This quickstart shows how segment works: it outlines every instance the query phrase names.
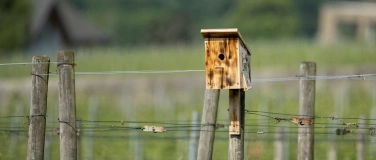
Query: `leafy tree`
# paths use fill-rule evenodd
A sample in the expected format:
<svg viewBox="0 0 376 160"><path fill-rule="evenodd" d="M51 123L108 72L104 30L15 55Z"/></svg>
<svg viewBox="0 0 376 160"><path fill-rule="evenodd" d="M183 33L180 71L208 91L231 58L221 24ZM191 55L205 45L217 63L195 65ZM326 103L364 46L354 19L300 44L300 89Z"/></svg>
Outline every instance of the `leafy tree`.
<svg viewBox="0 0 376 160"><path fill-rule="evenodd" d="M30 0L1 0L0 3L0 54L9 51L22 48L26 43L27 36L28 30L28 26L30 18L31 8Z"/></svg>
<svg viewBox="0 0 376 160"><path fill-rule="evenodd" d="M317 32L319 8L323 0L306 1L304 0L294 0L295 5L299 13L299 22L301 27L302 33L303 36L307 37L311 37L315 36L316 32Z"/></svg>
<svg viewBox="0 0 376 160"><path fill-rule="evenodd" d="M70 0L71 3L78 8L92 20L113 33L115 41L120 45L141 44L157 44L180 43L188 43L195 40L195 38L202 38L199 32L201 28L218 27L224 27L224 19L222 18L232 6L233 2L226 0L193 0L189 1L185 0L165 0L161 1L151 0L116 0L112 1L94 0Z"/></svg>
<svg viewBox="0 0 376 160"><path fill-rule="evenodd" d="M258 0L246 1L238 0L233 8L229 17L230 24L237 27L241 29L242 34L246 35L252 38L275 38L290 37L298 35L300 31L298 12L294 6L292 0Z"/></svg>

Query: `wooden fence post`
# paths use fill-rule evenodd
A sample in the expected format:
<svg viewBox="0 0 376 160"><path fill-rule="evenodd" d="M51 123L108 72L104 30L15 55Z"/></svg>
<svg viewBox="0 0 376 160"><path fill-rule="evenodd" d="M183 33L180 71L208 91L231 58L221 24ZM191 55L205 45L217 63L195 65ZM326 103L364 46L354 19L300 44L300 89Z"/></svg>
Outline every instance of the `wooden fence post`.
<svg viewBox="0 0 376 160"><path fill-rule="evenodd" d="M60 133L60 160L77 160L77 144L76 121L76 105L75 86L74 63L74 51L57 51L57 60L58 64L57 65L58 81L59 103L59 111Z"/></svg>
<svg viewBox="0 0 376 160"><path fill-rule="evenodd" d="M44 156L45 135L46 123L47 98L48 89L48 85L49 75L48 77L49 69L49 64L50 60L49 57L41 56L34 56L32 59L32 80L31 95L31 99L29 121L29 132L27 158L27 160L35 160L33 159L43 160Z"/></svg>
<svg viewBox="0 0 376 160"><path fill-rule="evenodd" d="M218 89L206 89L205 94L203 111L202 116L200 135L198 150L197 160L211 160L212 158L213 148L215 133L215 126L217 115L218 104L219 100L220 90Z"/></svg>
<svg viewBox="0 0 376 160"><path fill-rule="evenodd" d="M245 93L243 89L230 89L229 92L229 99L230 105L229 112L231 121L236 120L234 121L239 121L238 127L240 132L237 136L237 134L231 134L230 132L229 149L228 159L231 160L243 160L244 158L244 125L245 105Z"/></svg>
<svg viewBox="0 0 376 160"><path fill-rule="evenodd" d="M299 103L300 115L308 116L308 118L313 118L315 115L315 79L311 79L310 76L316 76L316 63L312 62L302 62L300 66L300 76L304 77L300 82L300 94ZM312 125L308 126L299 126L298 133L299 131L298 138L298 160L314 160L314 119L312 119Z"/></svg>

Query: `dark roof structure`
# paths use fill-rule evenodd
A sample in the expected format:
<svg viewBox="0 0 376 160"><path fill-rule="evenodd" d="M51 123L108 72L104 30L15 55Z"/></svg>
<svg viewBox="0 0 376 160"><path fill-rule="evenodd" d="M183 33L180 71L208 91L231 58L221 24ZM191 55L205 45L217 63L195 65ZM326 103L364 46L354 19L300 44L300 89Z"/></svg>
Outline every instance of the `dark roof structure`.
<svg viewBox="0 0 376 160"><path fill-rule="evenodd" d="M44 28L48 23L52 23L59 31L63 40L64 44L70 46L77 46L97 44L105 44L110 42L111 38L110 34L105 32L86 19L64 0L33 0L33 12L32 19L30 27L30 35L31 41L35 39L43 32Z"/></svg>

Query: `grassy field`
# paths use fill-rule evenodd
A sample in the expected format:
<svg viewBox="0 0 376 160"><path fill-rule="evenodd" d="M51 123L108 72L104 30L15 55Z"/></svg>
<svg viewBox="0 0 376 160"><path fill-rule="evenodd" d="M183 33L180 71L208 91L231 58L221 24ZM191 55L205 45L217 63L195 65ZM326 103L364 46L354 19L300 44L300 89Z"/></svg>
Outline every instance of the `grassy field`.
<svg viewBox="0 0 376 160"><path fill-rule="evenodd" d="M313 61L317 63L318 67L326 69L331 68L337 68L341 69L343 67L362 68L375 65L376 53L375 55L376 46L371 44L351 43L344 43L328 46L324 46L308 41L303 40L287 41L288 42L280 41L254 41L249 40L247 43L252 53L252 69L259 69L272 68L291 69L295 68L303 61ZM76 55L75 60L77 64L76 71L80 72L85 71L102 71L135 70L175 70L198 69L204 69L204 57L203 44L198 44L187 46L153 46L133 48L114 48L106 49L102 48L92 49L82 49L75 51ZM0 69L1 74L0 78L25 77L29 75L30 71L30 66L17 65L19 66L2 66ZM31 62L32 55L15 54L13 55L5 56L0 59L0 63L23 62ZM50 53L51 62L56 62L56 53ZM55 70L54 65L51 65L51 71Z"/></svg>
<svg viewBox="0 0 376 160"><path fill-rule="evenodd" d="M100 122L81 122L81 159L87 159L91 150L95 159L136 159L136 152L142 153L142 158L150 160L169 159L187 159L190 124L194 110L201 113L205 88L204 72L193 73L151 74L93 75L76 75L77 119L96 120ZM252 51L252 78L292 77L299 74L299 64L303 61L313 61L318 64L318 75L341 75L375 73L376 47L372 45L351 43L323 46L307 41L249 41L246 42ZM76 51L76 72L82 72L141 70L204 70L203 44L188 46L150 46L143 48L80 49ZM0 136L0 159L22 159L26 157L28 128L25 124L25 117L11 118L5 116L20 115L29 115L31 65L17 65L15 66L0 66L0 122L2 129ZM342 79L338 80L317 80L316 105L316 116L358 117L363 114L368 118L375 118L370 115L375 97L375 83L371 80L357 80ZM296 159L297 151L297 126L286 122L277 123L272 119L250 114L246 114L246 158L264 160L273 159L275 135L276 129L283 126L286 130L287 159ZM253 83L253 89L246 92L246 109L282 113L299 114L299 81L285 81L283 82L265 82ZM338 159L356 159L355 139L362 129L350 128L353 132L349 135L339 136L334 134L336 129L341 127L340 122L326 118L317 118L315 132L315 159L326 159L329 146L328 139L333 137L338 149ZM46 159L59 159L59 136L52 134L51 129L59 127L58 119L57 77L51 75L49 84L47 128ZM218 160L227 159L228 133L226 128L217 129L213 159ZM228 124L228 91L222 90L218 113L218 123ZM145 125L161 125L167 127L167 132L159 134L149 133L131 129L128 127L141 127ZM32 55L16 55L0 58L0 63L30 62ZM376 155L369 150L376 146L375 138L366 133L367 159L375 159ZM359 122L355 119L345 119L346 123ZM121 123L121 121L135 121L143 123ZM56 62L56 55L51 56L51 62ZM51 64L51 72L55 72L56 66ZM18 127L18 132L6 131ZM92 110L98 105L97 114ZM269 115L288 118L284 115ZM374 125L374 121L365 122ZM260 131L266 134L255 134Z"/></svg>

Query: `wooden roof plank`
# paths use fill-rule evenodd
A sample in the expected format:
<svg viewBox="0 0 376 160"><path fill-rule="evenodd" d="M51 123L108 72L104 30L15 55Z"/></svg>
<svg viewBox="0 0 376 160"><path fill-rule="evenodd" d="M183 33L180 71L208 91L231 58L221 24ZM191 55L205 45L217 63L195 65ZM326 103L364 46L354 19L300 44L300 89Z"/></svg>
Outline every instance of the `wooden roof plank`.
<svg viewBox="0 0 376 160"><path fill-rule="evenodd" d="M245 43L238 29L239 28L221 28L219 29L201 29L201 33L204 38L239 38L246 49L249 55L250 53L251 55L251 51Z"/></svg>

